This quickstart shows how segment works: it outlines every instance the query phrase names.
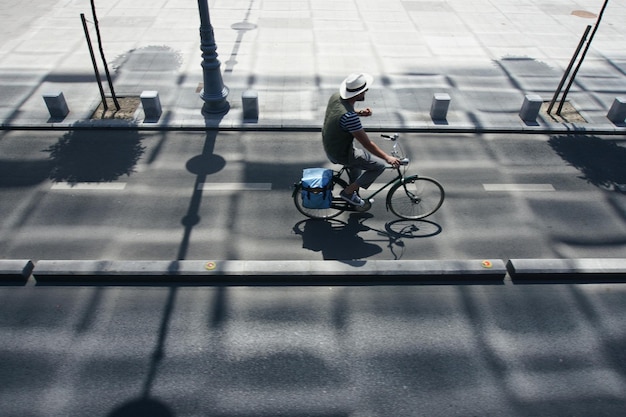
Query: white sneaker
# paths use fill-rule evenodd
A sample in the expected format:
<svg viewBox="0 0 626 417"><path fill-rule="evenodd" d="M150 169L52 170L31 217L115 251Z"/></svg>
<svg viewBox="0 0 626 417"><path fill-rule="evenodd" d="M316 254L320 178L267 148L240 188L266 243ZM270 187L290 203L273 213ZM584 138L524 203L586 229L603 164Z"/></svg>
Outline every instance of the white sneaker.
<svg viewBox="0 0 626 417"><path fill-rule="evenodd" d="M356 191L350 196L346 195L343 191L341 192L340 193L340 197L344 200L354 205L359 207L363 207L365 205L365 201L358 195Z"/></svg>

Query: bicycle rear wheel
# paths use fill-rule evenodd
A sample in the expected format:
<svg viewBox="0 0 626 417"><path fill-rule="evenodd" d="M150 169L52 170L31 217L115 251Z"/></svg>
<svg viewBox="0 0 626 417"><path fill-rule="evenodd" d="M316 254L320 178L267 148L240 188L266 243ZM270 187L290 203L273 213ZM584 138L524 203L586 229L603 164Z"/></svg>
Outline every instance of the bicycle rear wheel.
<svg viewBox="0 0 626 417"><path fill-rule="evenodd" d="M298 211L309 218L316 219L330 219L339 215L344 212L348 204L338 196L339 190L343 190L348 184L343 179L336 177L332 177L333 187L333 199L330 208L324 209L313 209L305 207L304 208L302 196L302 185L299 183L295 185L293 196L294 203ZM338 190L334 189L336 185Z"/></svg>
<svg viewBox="0 0 626 417"><path fill-rule="evenodd" d="M404 219L414 220L424 218L436 212L442 205L445 195L443 187L440 183L431 178L414 175L406 178L401 182L394 185L390 190L387 196L387 205L392 212L397 216Z"/></svg>

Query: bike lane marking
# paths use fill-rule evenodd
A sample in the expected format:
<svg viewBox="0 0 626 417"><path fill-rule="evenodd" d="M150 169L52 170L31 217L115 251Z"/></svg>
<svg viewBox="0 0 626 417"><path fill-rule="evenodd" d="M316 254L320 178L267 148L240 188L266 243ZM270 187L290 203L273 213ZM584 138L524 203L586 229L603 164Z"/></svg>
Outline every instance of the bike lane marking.
<svg viewBox="0 0 626 417"><path fill-rule="evenodd" d="M54 183L51 187L52 190L69 190L73 191L78 190L97 190L118 191L123 191L126 187L126 183L120 182L81 182L75 183L61 182L57 182L59 183Z"/></svg>
<svg viewBox="0 0 626 417"><path fill-rule="evenodd" d="M507 184L483 184L485 191L492 192L551 192L556 191L552 184L520 184L511 183Z"/></svg>
<svg viewBox="0 0 626 417"><path fill-rule="evenodd" d="M197 190L202 191L272 191L272 183L201 183L197 185Z"/></svg>
<svg viewBox="0 0 626 417"><path fill-rule="evenodd" d="M64 191L122 191L126 189L127 182L80 182L76 183L58 182L51 185L51 190ZM200 183L196 189L200 191L272 191L272 183Z"/></svg>

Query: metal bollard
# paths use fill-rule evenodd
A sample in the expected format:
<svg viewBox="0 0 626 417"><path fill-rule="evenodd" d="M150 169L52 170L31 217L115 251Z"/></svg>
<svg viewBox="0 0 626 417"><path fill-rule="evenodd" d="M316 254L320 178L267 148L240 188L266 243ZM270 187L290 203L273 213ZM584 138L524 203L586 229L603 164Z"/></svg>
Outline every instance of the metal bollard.
<svg viewBox="0 0 626 417"><path fill-rule="evenodd" d="M626 119L626 98L622 97L616 97L607 115L608 119L615 124L623 124Z"/></svg>
<svg viewBox="0 0 626 417"><path fill-rule="evenodd" d="M451 99L449 94L445 93L435 93L433 97L431 106L430 115L433 120L446 120L449 106Z"/></svg>
<svg viewBox="0 0 626 417"><path fill-rule="evenodd" d="M543 103L541 96L534 94L526 95L521 109L519 115L524 122L531 123L535 122L540 110Z"/></svg>
<svg viewBox="0 0 626 417"><path fill-rule="evenodd" d="M145 116L145 120L155 122L159 119L162 113L162 109L158 93L157 91L143 91L140 96L141 101L143 108Z"/></svg>
<svg viewBox="0 0 626 417"><path fill-rule="evenodd" d="M43 98L45 102L51 117L56 118L64 118L70 112L63 94L61 91L56 91L43 94Z"/></svg>
<svg viewBox="0 0 626 417"><path fill-rule="evenodd" d="M243 119L246 121L258 121L259 114L258 99L258 92L255 90L247 90L242 93Z"/></svg>

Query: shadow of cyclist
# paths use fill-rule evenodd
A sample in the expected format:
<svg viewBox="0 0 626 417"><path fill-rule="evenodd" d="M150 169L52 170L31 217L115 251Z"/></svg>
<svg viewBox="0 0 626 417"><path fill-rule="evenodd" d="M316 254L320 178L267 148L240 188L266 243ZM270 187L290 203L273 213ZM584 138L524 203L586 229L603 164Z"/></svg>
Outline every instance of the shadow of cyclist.
<svg viewBox="0 0 626 417"><path fill-rule="evenodd" d="M315 220L311 219L298 222L293 228L294 233L302 236L303 248L322 253L324 260L354 261L367 258L382 252L382 247L364 239L357 234L361 232L375 232L377 236L383 237L387 247L394 259L401 259L404 253L406 239L419 239L432 237L441 233L442 229L440 225L428 220L417 220L413 221L400 219L385 223L385 230L380 230L363 223L374 216L369 213L352 213L347 222L335 219L329 220Z"/></svg>
<svg viewBox="0 0 626 417"><path fill-rule="evenodd" d="M378 245L367 242L357 234L360 232L369 230L371 229L361 223L372 216L371 214L352 213L347 222L335 219L323 221L321 220L305 220L296 224L293 229L295 233L302 236L303 244L303 248L322 253L324 260L330 260L349 261L367 258L382 252L383 249Z"/></svg>

